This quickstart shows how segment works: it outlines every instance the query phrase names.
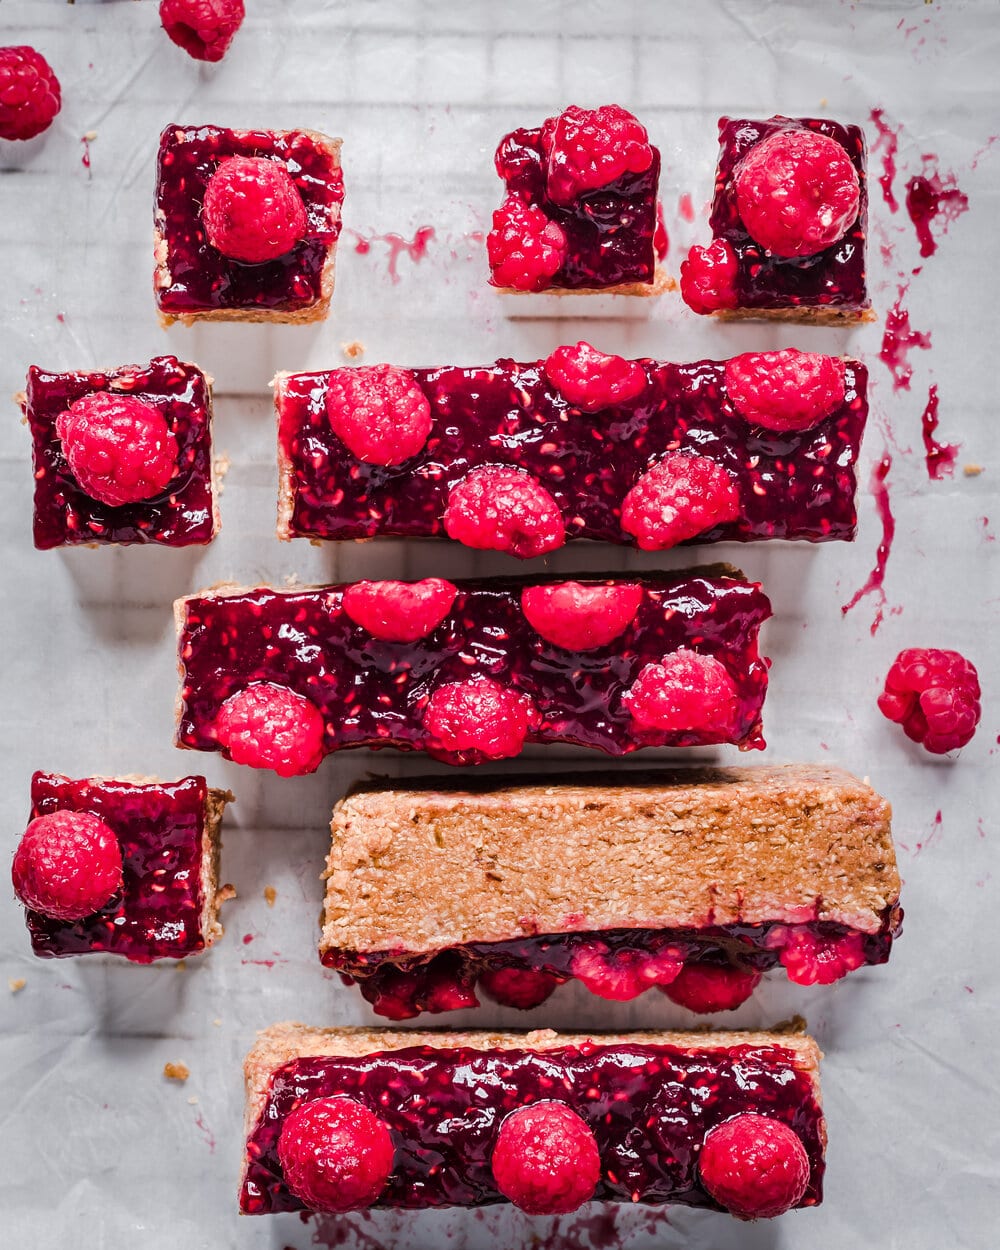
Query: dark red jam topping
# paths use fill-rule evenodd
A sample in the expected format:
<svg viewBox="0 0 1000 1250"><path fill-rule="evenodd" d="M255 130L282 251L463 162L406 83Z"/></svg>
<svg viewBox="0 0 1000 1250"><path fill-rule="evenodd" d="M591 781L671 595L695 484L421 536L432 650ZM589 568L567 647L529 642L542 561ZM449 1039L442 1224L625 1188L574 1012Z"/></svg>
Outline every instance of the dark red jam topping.
<svg viewBox="0 0 1000 1250"><path fill-rule="evenodd" d="M202 920L204 901L201 877L204 821L208 785L203 777L188 777L175 782L135 783L123 780L96 778L78 780L37 772L33 777L31 818L61 810L92 812L118 835L123 857L123 888L98 913L75 922L62 921L25 911L34 954L44 957L63 957L101 952L119 955L138 963L189 956L205 948Z"/></svg>
<svg viewBox="0 0 1000 1250"><path fill-rule="evenodd" d="M34 544L39 549L81 544L121 544L152 543L176 547L210 542L214 532L210 398L204 374L193 365L182 363L172 356L155 357L147 367L124 367L107 372L48 373L32 365L28 374L24 411L33 438L34 496ZM134 503L112 507L84 493L68 466L56 428L56 419L75 401L96 391L126 393L161 411L179 446L178 474L161 495Z"/></svg>
<svg viewBox="0 0 1000 1250"><path fill-rule="evenodd" d="M170 286L157 291L158 307L173 317L211 310L299 310L315 303L321 297L323 268L340 232L340 209L344 196L342 173L329 152L305 131L236 131L213 126L185 127L170 125L161 133L155 202L156 224L166 241ZM301 195L309 222L308 234L285 255L265 263L245 264L228 258L208 244L200 214L206 186L221 160L233 156L272 158L283 162Z"/></svg>
<svg viewBox="0 0 1000 1250"><path fill-rule="evenodd" d="M489 1162L500 1122L514 1109L548 1098L565 1102L593 1130L601 1156L601 1174L594 1200L687 1205L720 1209L700 1184L696 1159L709 1130L739 1113L754 1112L782 1121L798 1134L810 1160L810 1182L800 1206L812 1206L822 1201L823 1119L809 1075L798 1068L794 1052L779 1046L737 1045L727 1049L701 1050L652 1045L588 1043L546 1051L410 1048L358 1057L321 1056L295 1059L274 1072L263 1111L248 1140L249 1165L241 1196L241 1210L252 1215L302 1209L302 1204L284 1185L276 1147L284 1118L303 1101L343 1094L358 1100L386 1121L396 1145L395 1168L377 1206L415 1208L486 1205L504 1201L494 1185Z"/></svg>
<svg viewBox="0 0 1000 1250"><path fill-rule="evenodd" d="M284 380L279 395L279 437L293 495L289 535L336 540L383 536L444 536L443 518L451 489L477 466L504 465L526 470L550 492L561 510L567 537L633 545L636 539L621 527L623 499L651 465L676 450L711 458L726 469L739 495L739 516L696 535L693 543L774 539L851 540L856 530L855 469L867 416L867 369L856 361L845 362L845 401L812 429L779 433L750 425L736 412L725 392L725 362L705 361L679 365L643 359L648 384L634 400L593 414L568 405L547 379L542 362L499 361L489 367L418 369L411 374L431 405L432 427L424 448L401 465L386 467L361 462L331 430L324 400L331 373L297 373Z"/></svg>

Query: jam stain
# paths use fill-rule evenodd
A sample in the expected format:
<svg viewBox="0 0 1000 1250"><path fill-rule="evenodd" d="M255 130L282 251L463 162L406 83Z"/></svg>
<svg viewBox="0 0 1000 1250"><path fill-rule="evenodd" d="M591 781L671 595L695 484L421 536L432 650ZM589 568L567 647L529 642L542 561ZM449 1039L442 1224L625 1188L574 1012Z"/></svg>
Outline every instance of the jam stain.
<svg viewBox="0 0 1000 1250"><path fill-rule="evenodd" d="M915 227L922 257L929 257L936 252L938 243L932 232L932 223L940 225L940 233L945 234L952 223L969 209L968 197L959 189L953 173L940 174L936 166L936 158L932 155L924 155L924 172L910 179L907 185L905 201L908 214Z"/></svg>
<svg viewBox="0 0 1000 1250"><path fill-rule="evenodd" d="M355 236L355 252L364 256L371 252L373 243L378 242L385 243L388 247L388 272L393 284L398 284L401 280L398 268L399 258L405 254L416 264L427 255L429 243L435 238L434 228L430 226L418 227L411 241L394 232L378 235L364 236L356 232L352 231Z"/></svg>
<svg viewBox="0 0 1000 1250"><path fill-rule="evenodd" d="M873 469L870 486L882 525L883 535L877 551L875 564L865 583L841 609L844 616L866 596L874 592L878 597L878 606L869 632L874 636L882 622L887 601L884 589L885 572L895 533L895 519L891 510L888 488L886 482L892 463L891 457L886 453Z"/></svg>
<svg viewBox="0 0 1000 1250"><path fill-rule="evenodd" d="M685 192L680 196L678 204L678 211L683 220L690 223L694 221L695 215L691 193Z"/></svg>
<svg viewBox="0 0 1000 1250"><path fill-rule="evenodd" d="M929 389L927 403L922 416L922 430L928 476L933 480L940 480L947 476L953 476L955 464L960 444L939 443L934 437L939 424L938 408L939 404L938 389L936 384L932 384Z"/></svg>
<svg viewBox="0 0 1000 1250"><path fill-rule="evenodd" d="M903 307L903 300L909 289L908 284L899 286L896 300L886 314L885 328L879 357L893 375L893 391L909 390L914 369L909 360L909 352L914 349L928 350L931 346L931 333L913 330L911 326L908 310Z"/></svg>
<svg viewBox="0 0 1000 1250"><path fill-rule="evenodd" d="M894 192L893 184L897 171L896 161L901 127L894 129L885 120L883 108L876 108L871 111L870 119L876 129L878 136L871 150L881 152L883 173L878 178L884 201L892 213L898 212L899 204Z"/></svg>

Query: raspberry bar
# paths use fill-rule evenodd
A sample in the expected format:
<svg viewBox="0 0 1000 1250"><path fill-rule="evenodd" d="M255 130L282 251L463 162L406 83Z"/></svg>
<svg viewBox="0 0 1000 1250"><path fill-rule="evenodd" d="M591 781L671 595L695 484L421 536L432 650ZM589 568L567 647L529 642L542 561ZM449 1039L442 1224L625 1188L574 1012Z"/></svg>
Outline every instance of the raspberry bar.
<svg viewBox="0 0 1000 1250"><path fill-rule="evenodd" d="M560 1214L591 1201L690 1205L755 1219L821 1203L826 1134L819 1087L819 1049L807 1035L780 1032L572 1034L313 1029L289 1022L264 1031L245 1061L247 1141L239 1208L249 1215L309 1209L337 1213L371 1207L415 1209L483 1206L508 1200L531 1214Z"/></svg>
<svg viewBox="0 0 1000 1250"><path fill-rule="evenodd" d="M32 777L30 821L15 855L13 870L14 889L24 904L34 954L44 958L106 953L144 964L163 959L181 959L204 950L223 934L218 919L221 904L235 894L231 886L219 884L220 833L224 807L234 799L230 792L209 788L203 776L191 776L172 782L136 777L72 779L63 775L38 772Z"/></svg>
<svg viewBox="0 0 1000 1250"><path fill-rule="evenodd" d="M326 753L355 746L421 751L449 764L471 764L518 755L526 743L570 743L621 756L646 746L689 746L731 742L747 749L764 747L759 717L767 685L767 663L758 655L757 634L771 607L760 587L724 565L695 572L576 582L541 579L386 581L283 590L262 586L206 592L175 603L181 676L177 746L221 752L236 762L291 775L313 771Z"/></svg>
<svg viewBox="0 0 1000 1250"><path fill-rule="evenodd" d="M162 323L214 320L309 322L326 317L333 289L335 258L344 190L340 161L341 140L308 130L270 131L234 130L218 126L167 126L160 136L155 201L155 296Z"/></svg>
<svg viewBox="0 0 1000 1250"><path fill-rule="evenodd" d="M545 361L500 360L490 366L406 370L385 365L336 369L325 373L279 374L274 383L279 429L279 537L342 540L382 536L450 538L472 548L501 550L522 558L541 556L578 537L659 551L681 543L776 539L851 540L856 532L855 469L867 416L867 371L860 362L787 349L682 365L612 356L583 343L557 349Z"/></svg>

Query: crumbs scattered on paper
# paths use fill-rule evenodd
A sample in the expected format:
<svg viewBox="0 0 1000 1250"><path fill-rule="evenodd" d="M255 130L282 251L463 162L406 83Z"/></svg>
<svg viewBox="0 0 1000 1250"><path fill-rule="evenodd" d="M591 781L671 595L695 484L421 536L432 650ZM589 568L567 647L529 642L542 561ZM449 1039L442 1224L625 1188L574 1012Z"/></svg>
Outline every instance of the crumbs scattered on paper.
<svg viewBox="0 0 1000 1250"><path fill-rule="evenodd" d="M365 344L359 340L353 340L341 344L341 350L344 356L350 359L356 359L361 357L366 352Z"/></svg>
<svg viewBox="0 0 1000 1250"><path fill-rule="evenodd" d="M264 888L263 894L268 907L272 907L274 906L277 894L276 890L273 886L269 885Z"/></svg>
<svg viewBox="0 0 1000 1250"><path fill-rule="evenodd" d="M166 1079L181 1083L186 1082L190 1075L190 1069L182 1062L175 1063L171 1062L166 1062L163 1069L163 1074Z"/></svg>
<svg viewBox="0 0 1000 1250"><path fill-rule="evenodd" d="M968 463L963 466L962 472L965 477L975 477L981 474L984 470L982 465L975 463Z"/></svg>
<svg viewBox="0 0 1000 1250"><path fill-rule="evenodd" d="M14 995L24 989L26 985L26 978L9 978L8 983L10 992Z"/></svg>

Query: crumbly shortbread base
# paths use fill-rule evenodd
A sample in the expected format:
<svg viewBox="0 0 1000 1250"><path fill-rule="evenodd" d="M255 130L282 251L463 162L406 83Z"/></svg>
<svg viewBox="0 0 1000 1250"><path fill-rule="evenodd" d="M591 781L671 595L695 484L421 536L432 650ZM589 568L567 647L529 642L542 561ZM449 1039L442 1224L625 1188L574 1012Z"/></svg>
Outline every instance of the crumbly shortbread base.
<svg viewBox="0 0 1000 1250"><path fill-rule="evenodd" d="M840 309L828 307L807 307L803 306L772 309L728 309L718 310L711 315L720 320L731 321L759 320L823 326L848 326L877 322L877 315L872 308L858 309Z"/></svg>

